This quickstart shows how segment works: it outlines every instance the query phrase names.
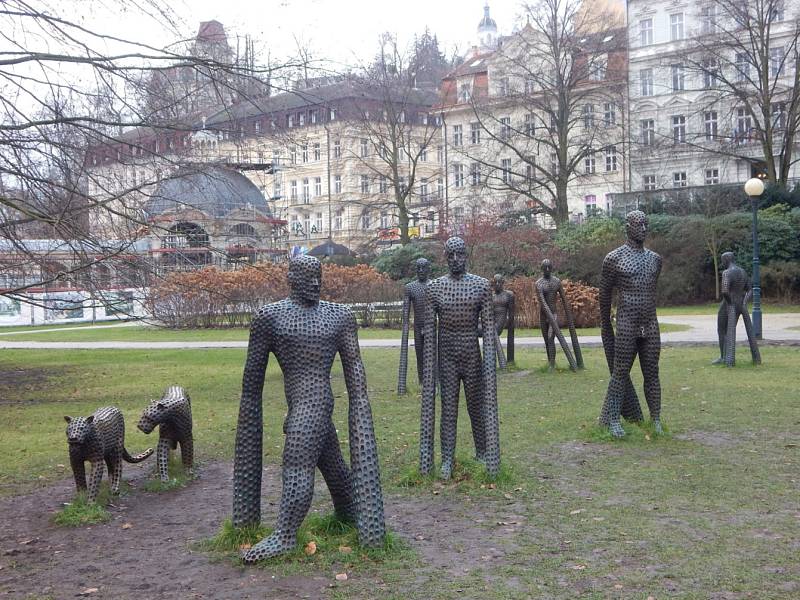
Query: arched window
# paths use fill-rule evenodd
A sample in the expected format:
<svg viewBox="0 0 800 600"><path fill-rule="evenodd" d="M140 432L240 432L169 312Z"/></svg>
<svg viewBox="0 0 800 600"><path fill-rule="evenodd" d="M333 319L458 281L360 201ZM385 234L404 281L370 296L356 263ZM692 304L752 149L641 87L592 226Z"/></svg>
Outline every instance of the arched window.
<svg viewBox="0 0 800 600"><path fill-rule="evenodd" d="M255 229L252 225L245 223L237 223L232 230L234 235L252 237L256 237L257 234Z"/></svg>

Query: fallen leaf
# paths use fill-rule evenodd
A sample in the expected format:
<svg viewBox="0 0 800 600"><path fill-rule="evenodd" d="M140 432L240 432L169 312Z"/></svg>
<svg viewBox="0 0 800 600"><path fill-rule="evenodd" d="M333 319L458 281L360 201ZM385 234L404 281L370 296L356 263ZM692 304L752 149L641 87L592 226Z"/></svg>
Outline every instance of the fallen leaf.
<svg viewBox="0 0 800 600"><path fill-rule="evenodd" d="M77 595L82 596L87 596L91 594L95 593L99 591L99 588L87 588L83 590Z"/></svg>
<svg viewBox="0 0 800 600"><path fill-rule="evenodd" d="M352 552L352 548L348 546L341 546L338 548L339 552L347 554Z"/></svg>
<svg viewBox="0 0 800 600"><path fill-rule="evenodd" d="M33 542L35 540L33 539L25 539L27 540L23 540L19 541L19 544L23 545L27 545Z"/></svg>
<svg viewBox="0 0 800 600"><path fill-rule="evenodd" d="M346 573L340 573L335 575L335 579L338 581L345 581L349 578L348 577Z"/></svg>
<svg viewBox="0 0 800 600"><path fill-rule="evenodd" d="M132 528L132 524L128 522L126 522L120 527L123 529L128 529Z"/></svg>
<svg viewBox="0 0 800 600"><path fill-rule="evenodd" d="M575 565L571 567L574 570L584 570L586 569L586 565L578 564L580 565Z"/></svg>
<svg viewBox="0 0 800 600"><path fill-rule="evenodd" d="M575 515L579 514L583 512L583 509L577 509L570 512L570 515Z"/></svg>
<svg viewBox="0 0 800 600"><path fill-rule="evenodd" d="M438 495L441 493L437 490L434 490L433 493L433 495Z"/></svg>
<svg viewBox="0 0 800 600"><path fill-rule="evenodd" d="M317 550L317 546L315 541L311 541L305 546L304 550L305 554L310 556L311 555L315 554Z"/></svg>
<svg viewBox="0 0 800 600"><path fill-rule="evenodd" d="M618 590L623 589L623 585L621 584L616 584L615 583L614 588Z"/></svg>
<svg viewBox="0 0 800 600"><path fill-rule="evenodd" d="M247 550L251 548L252 546L252 544L246 543L242 544L239 547L240 550Z"/></svg>
<svg viewBox="0 0 800 600"><path fill-rule="evenodd" d="M511 500L509 499L513 499L513 496L509 493L505 493L503 494L504 498Z"/></svg>
<svg viewBox="0 0 800 600"><path fill-rule="evenodd" d="M606 519L603 517L594 517L593 520L599 522L603 521Z"/></svg>
<svg viewBox="0 0 800 600"><path fill-rule="evenodd" d="M654 596L648 596L646 600L656 600Z"/></svg>
<svg viewBox="0 0 800 600"><path fill-rule="evenodd" d="M492 483L488 485L488 488L491 489L496 489L496 484Z"/></svg>
<svg viewBox="0 0 800 600"><path fill-rule="evenodd" d="M651 440L651 436L649 434L645 434L645 436L644 436L647 441L650 441Z"/></svg>

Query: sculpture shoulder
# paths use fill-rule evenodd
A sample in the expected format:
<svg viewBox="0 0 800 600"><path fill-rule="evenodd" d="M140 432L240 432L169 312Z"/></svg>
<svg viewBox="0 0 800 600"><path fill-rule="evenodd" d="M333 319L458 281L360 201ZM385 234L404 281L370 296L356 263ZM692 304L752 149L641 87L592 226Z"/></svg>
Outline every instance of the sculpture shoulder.
<svg viewBox="0 0 800 600"><path fill-rule="evenodd" d="M344 304L325 301L319 301L319 309L320 313L329 316L333 319L348 323L356 321L354 312L348 306Z"/></svg>
<svg viewBox="0 0 800 600"><path fill-rule="evenodd" d="M629 248L627 245L623 245L609 252L605 257L603 263L606 264L612 264L616 262L623 256L626 254Z"/></svg>
<svg viewBox="0 0 800 600"><path fill-rule="evenodd" d="M660 255L654 251L646 247L645 251L647 254L648 258L650 258L654 260L659 264L661 264L662 260L662 259L661 255Z"/></svg>
<svg viewBox="0 0 800 600"><path fill-rule="evenodd" d="M265 325L269 323L280 314L290 310L292 305L288 298L280 301L264 305L256 312L253 318L253 324Z"/></svg>

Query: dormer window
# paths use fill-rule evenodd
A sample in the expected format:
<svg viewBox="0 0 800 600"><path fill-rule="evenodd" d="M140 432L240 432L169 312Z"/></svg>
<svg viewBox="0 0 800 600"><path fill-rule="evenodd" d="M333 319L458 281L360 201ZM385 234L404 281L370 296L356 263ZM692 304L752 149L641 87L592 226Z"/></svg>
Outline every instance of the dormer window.
<svg viewBox="0 0 800 600"><path fill-rule="evenodd" d="M462 83L459 88L459 102L469 102L471 95L470 83Z"/></svg>

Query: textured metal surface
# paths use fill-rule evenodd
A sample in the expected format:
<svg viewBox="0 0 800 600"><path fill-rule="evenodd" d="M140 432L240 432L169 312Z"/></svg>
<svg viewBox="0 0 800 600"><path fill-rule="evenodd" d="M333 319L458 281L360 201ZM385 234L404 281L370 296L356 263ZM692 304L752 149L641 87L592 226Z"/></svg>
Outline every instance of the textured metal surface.
<svg viewBox="0 0 800 600"><path fill-rule="evenodd" d="M138 423L138 429L149 435L158 425L159 429L159 442L157 448L157 462L161 481L169 481L168 469L170 449L176 449L180 443L182 463L188 474L193 472L193 442L191 402L189 396L181 386L171 386L165 390L161 399L152 401L144 411Z"/></svg>
<svg viewBox="0 0 800 600"><path fill-rule="evenodd" d="M504 289L505 280L501 274L495 274L492 281L493 293L492 297L495 328L496 332L495 341L498 364L501 369L506 369L506 362L514 362L515 352L514 344L515 324L515 299L512 291ZM507 357L503 352L500 336L507 327Z"/></svg>
<svg viewBox="0 0 800 600"><path fill-rule="evenodd" d="M715 364L723 362L729 367L735 366L735 359L736 329L739 317L742 317L751 353L753 364L761 364L760 353L746 304L750 286L747 276L744 270L734 263L734 253L726 252L721 255L721 263L724 269L721 276L722 282L721 288L722 300L718 311L717 326L720 350L720 358L714 361Z"/></svg>
<svg viewBox="0 0 800 600"><path fill-rule="evenodd" d="M608 389L599 420L617 438L625 435L620 422L620 415L631 421L641 421L643 417L639 401L630 378L630 373L634 359L638 355L644 382L644 393L656 431L660 432L661 387L659 378L660 334L656 313L656 288L663 261L658 254L644 247L648 226L647 216L639 210L628 213L626 220L627 243L607 254L602 265L600 289L601 332L605 353L611 374ZM611 322L612 294L617 291L616 335Z"/></svg>
<svg viewBox="0 0 800 600"><path fill-rule="evenodd" d="M548 259L544 259L541 264L543 276L535 282L535 286L540 310L540 325L548 359L549 369L554 370L556 353L555 338L558 340L567 358L571 371L584 366L570 305L566 298L560 279L552 274L552 262ZM570 332L574 351L571 351L559 327L557 316L557 304L559 297L562 303Z"/></svg>
<svg viewBox="0 0 800 600"><path fill-rule="evenodd" d="M406 388L408 364L408 341L410 312L413 307L414 319L414 344L416 356L418 381L422 384L422 362L425 341L424 332L424 311L425 293L430 273L430 262L424 258L418 258L415 265L418 280L408 283L405 287L402 314L402 328L401 347L397 393L401 395L406 393Z"/></svg>
<svg viewBox="0 0 800 600"><path fill-rule="evenodd" d="M495 332L492 293L488 280L466 272L467 252L464 240L453 236L444 245L450 274L431 281L427 286L425 322L426 341L437 343L426 343L424 355L420 440L420 472L426 475L432 469L434 458L435 398L435 373L438 358L438 376L442 410L440 432L442 452L441 476L448 479L452 472L455 450L460 387L463 382L477 459L485 464L488 473L494 477L498 472L500 459L495 360L495 343L484 343L482 356L479 341L479 324L483 331Z"/></svg>
<svg viewBox="0 0 800 600"><path fill-rule="evenodd" d="M234 465L233 522L236 527L259 524L261 516L262 436L262 392L269 353L275 354L283 373L288 412L283 428L285 436L282 470L282 492L277 522L273 533L243 554L244 562L256 562L290 550L295 546L297 531L308 511L313 497L315 469L319 468L329 489L337 516L356 523L360 544L374 546L383 543L385 531L377 449L363 363L360 356L356 321L352 312L343 305L320 301L321 267L317 258L302 256L291 261L288 273L291 295L285 300L262 307L253 319L244 374L236 438ZM337 351L340 355L349 399L349 443L351 463L349 469L343 458L332 418L334 400L330 382L331 367Z"/></svg>
<svg viewBox="0 0 800 600"><path fill-rule="evenodd" d="M122 473L122 460L132 463L141 462L153 453L152 447L138 455L132 456L126 450L124 444L124 417L117 407L101 407L88 417L63 417L68 424L66 432L69 448L70 461L76 485L78 491L87 490L87 498L90 502L96 499L103 473L104 462L108 469L111 493L118 494ZM91 471L87 488L85 461L91 462Z"/></svg>

